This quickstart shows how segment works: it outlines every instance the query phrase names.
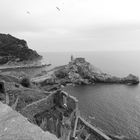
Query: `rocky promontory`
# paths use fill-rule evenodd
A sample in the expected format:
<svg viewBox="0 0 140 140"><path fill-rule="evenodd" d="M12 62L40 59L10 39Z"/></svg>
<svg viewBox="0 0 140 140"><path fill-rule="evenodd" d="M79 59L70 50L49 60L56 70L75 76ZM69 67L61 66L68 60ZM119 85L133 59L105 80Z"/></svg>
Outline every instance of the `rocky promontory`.
<svg viewBox="0 0 140 140"><path fill-rule="evenodd" d="M49 74L49 76L45 79L43 76L44 80L40 82L44 85L53 84L57 84L64 85L68 83L76 84L80 85L82 84L86 84L105 83L109 83L126 84L130 84L130 85L134 84L138 84L139 82L139 78L136 76L132 74L129 74L128 76L121 78L122 77L113 76L109 74L107 74L103 72L99 69L96 67L92 65L83 58L76 58L72 60L66 65L55 68L47 74Z"/></svg>
<svg viewBox="0 0 140 140"><path fill-rule="evenodd" d="M0 34L0 64L3 65L1 64L6 64L12 62L10 63L14 62L12 63L18 62L29 61L38 60L42 58L42 56L41 56L35 51L29 48L28 47L27 42L24 40L19 39L9 34Z"/></svg>

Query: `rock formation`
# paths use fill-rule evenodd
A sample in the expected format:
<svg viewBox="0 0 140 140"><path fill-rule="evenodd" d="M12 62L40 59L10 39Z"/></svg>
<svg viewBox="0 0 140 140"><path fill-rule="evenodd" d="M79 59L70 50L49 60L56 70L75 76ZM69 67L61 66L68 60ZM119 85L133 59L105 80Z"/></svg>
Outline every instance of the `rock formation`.
<svg viewBox="0 0 140 140"><path fill-rule="evenodd" d="M110 75L103 72L99 69L92 65L83 58L77 58L73 60L67 65L58 67L57 68L52 70L51 73L52 76L51 76L42 82L43 83L45 84L44 82L47 81L46 84L48 84L49 84L49 81L51 81L51 84L59 84L64 85L68 83L79 84L86 84L103 83L112 83L129 84L138 84L139 82L139 78L136 76L132 74L130 74L127 76L122 78Z"/></svg>
<svg viewBox="0 0 140 140"><path fill-rule="evenodd" d="M122 78L114 76L104 73L99 69L92 65L83 58L77 58L70 62L69 63L69 64L65 66L59 67L56 71L55 69L54 74L56 78L55 82L56 81L57 82L59 81L63 83L64 81L68 83L81 84L85 84L102 83L115 83L134 84L138 84L139 82L139 78L136 76L132 74L130 74L127 76Z"/></svg>

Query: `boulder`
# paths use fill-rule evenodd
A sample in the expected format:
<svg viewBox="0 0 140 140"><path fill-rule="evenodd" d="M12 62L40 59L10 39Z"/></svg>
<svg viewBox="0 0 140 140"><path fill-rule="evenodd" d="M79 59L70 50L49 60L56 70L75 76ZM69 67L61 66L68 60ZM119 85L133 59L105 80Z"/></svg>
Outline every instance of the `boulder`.
<svg viewBox="0 0 140 140"><path fill-rule="evenodd" d="M123 84L124 83L133 84L138 84L139 82L139 77L132 74L129 74L128 76L122 79Z"/></svg>

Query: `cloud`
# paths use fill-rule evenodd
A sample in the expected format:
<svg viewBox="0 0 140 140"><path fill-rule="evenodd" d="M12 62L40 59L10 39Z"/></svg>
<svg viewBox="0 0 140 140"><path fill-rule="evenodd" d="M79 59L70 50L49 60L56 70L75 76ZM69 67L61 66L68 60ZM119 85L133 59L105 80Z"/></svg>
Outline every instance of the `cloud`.
<svg viewBox="0 0 140 140"><path fill-rule="evenodd" d="M20 1L16 0L13 1L9 0L3 0L5 1L0 1L0 31L3 32L15 33L18 32L39 32L43 30L44 30L44 28L43 23L39 22L40 20L40 15L35 14L33 13L27 14L27 11L30 10L31 3L30 3L26 0L25 1L21 0Z"/></svg>
<svg viewBox="0 0 140 140"><path fill-rule="evenodd" d="M123 48L124 49L137 49L139 44L138 36L140 35L139 30L140 17L139 15L140 11L139 7L140 3L138 0L130 1L132 0L119 0L115 1L109 0L4 0L0 2L0 31L4 33L9 33L14 35L20 38L27 40L30 47L38 50L43 49L41 50L51 51L58 50L56 51L65 50L106 50L113 49L110 47L114 46L114 50ZM62 10L59 11L55 8L58 7ZM27 13L28 10L30 14ZM130 24L132 23L132 25L127 25Z"/></svg>
<svg viewBox="0 0 140 140"><path fill-rule="evenodd" d="M71 28L77 28L85 26L91 26L103 25L112 23L112 24L121 22L140 21L139 13L140 11L139 6L140 2L136 0L136 1L132 2L131 0L119 0L115 1L109 0L97 0L99 1L93 0L58 0L11 0L3 0L5 1L0 1L0 13L1 21L0 25L2 31L30 31L35 32L33 31L47 30L52 29L52 30L56 29L60 31L60 29L65 30L71 30ZM55 8L58 7L62 10L58 12L59 11ZM29 13L31 14L27 14L27 11L31 12Z"/></svg>

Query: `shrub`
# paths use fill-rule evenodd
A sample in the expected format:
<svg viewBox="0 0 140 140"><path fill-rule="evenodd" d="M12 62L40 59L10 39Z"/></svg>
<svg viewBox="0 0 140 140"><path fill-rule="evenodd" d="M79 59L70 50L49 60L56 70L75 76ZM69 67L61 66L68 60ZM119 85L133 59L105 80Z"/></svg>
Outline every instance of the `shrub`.
<svg viewBox="0 0 140 140"><path fill-rule="evenodd" d="M31 85L30 79L27 77L25 77L21 79L20 84L25 87L29 88Z"/></svg>
<svg viewBox="0 0 140 140"><path fill-rule="evenodd" d="M64 78L68 76L68 74L66 70L60 70L55 72L55 76L58 78Z"/></svg>

